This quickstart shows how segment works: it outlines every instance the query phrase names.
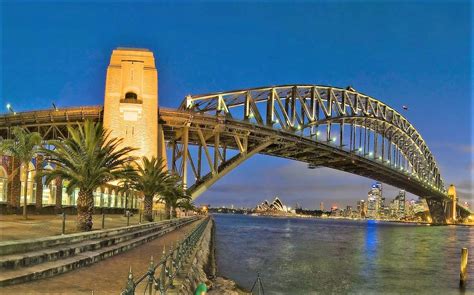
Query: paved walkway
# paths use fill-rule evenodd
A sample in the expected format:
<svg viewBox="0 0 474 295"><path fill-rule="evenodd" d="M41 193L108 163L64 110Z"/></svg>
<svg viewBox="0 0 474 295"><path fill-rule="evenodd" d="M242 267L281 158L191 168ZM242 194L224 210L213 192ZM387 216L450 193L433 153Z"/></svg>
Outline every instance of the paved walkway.
<svg viewBox="0 0 474 295"><path fill-rule="evenodd" d="M182 239L200 220L171 232L146 244L137 247L127 252L104 260L93 265L70 272L54 277L35 281L28 283L16 285L0 288L0 294L4 295L9 294L92 294L96 295L101 294L120 294L126 284L129 268L131 265L135 279L146 272L149 265L150 257L153 255L156 262L160 258L164 245L168 250L170 245Z"/></svg>
<svg viewBox="0 0 474 295"><path fill-rule="evenodd" d="M60 235L62 230L62 215L35 215L31 214L26 221L21 215L0 215L0 241L18 240L44 237L49 236ZM105 214L105 228L123 227L127 225L127 217L125 217L121 214ZM66 215L66 233L68 234L76 232L76 215ZM101 229L102 221L102 215L93 215L93 230ZM130 217L130 225L137 224L139 223L139 214L136 214ZM159 215L155 220L159 221Z"/></svg>

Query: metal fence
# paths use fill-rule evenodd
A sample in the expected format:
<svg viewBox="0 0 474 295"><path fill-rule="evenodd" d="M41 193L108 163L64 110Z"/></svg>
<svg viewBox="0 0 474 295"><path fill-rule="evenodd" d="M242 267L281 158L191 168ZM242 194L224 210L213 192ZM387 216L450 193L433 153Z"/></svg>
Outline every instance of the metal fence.
<svg viewBox="0 0 474 295"><path fill-rule="evenodd" d="M131 267L130 269L126 286L121 295L131 295L140 290L143 290L143 294L166 294L167 290L173 287L173 281L183 264L190 256L196 246L209 222L210 217L208 217L203 221L190 233L180 242L175 247L171 247L167 252L165 248L159 262L156 265L151 257L148 271L137 279L134 279Z"/></svg>

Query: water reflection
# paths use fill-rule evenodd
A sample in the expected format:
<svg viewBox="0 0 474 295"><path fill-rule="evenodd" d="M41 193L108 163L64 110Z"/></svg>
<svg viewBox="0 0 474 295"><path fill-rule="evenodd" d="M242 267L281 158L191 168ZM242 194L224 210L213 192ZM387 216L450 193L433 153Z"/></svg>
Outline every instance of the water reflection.
<svg viewBox="0 0 474 295"><path fill-rule="evenodd" d="M371 261L376 257L377 253L377 238L378 240L377 231L377 222L373 220L368 220L366 225L366 229L365 234L366 232L365 241L366 257L367 261Z"/></svg>

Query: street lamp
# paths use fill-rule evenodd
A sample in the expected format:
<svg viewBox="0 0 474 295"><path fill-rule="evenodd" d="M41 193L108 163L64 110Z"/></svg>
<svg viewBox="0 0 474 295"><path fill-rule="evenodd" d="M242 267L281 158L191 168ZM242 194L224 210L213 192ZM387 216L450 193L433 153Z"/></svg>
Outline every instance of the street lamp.
<svg viewBox="0 0 474 295"><path fill-rule="evenodd" d="M8 111L14 115L16 115L16 113L13 109L10 103L7 103L6 108Z"/></svg>
<svg viewBox="0 0 474 295"><path fill-rule="evenodd" d="M52 102L53 109L56 111L58 111L58 109L54 102Z"/></svg>

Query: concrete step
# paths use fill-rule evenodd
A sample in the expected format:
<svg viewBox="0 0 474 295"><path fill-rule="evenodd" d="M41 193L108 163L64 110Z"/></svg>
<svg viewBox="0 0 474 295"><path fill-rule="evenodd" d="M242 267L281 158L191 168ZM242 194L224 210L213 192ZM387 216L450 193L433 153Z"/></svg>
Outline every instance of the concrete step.
<svg viewBox="0 0 474 295"><path fill-rule="evenodd" d="M165 224L171 222L170 220L147 223L125 227L91 231L92 232L82 232L78 233L46 237L42 238L21 240L17 241L0 241L0 255L6 255L18 253L22 253L42 249L68 244L99 238L101 238L113 235L130 232L149 227L153 227L157 224Z"/></svg>
<svg viewBox="0 0 474 295"><path fill-rule="evenodd" d="M120 231L114 234L101 238L96 238L89 240L63 245L21 253L0 256L0 270L2 271L16 269L22 267L26 267L46 262L65 258L79 254L86 251L95 250L112 245L154 232L171 226L173 223L168 222L164 223L158 223L153 227L138 228L134 231L122 233Z"/></svg>
<svg viewBox="0 0 474 295"><path fill-rule="evenodd" d="M129 233L130 238L125 239L113 244L107 244L97 249L91 249L71 255L57 258L57 259L14 269L6 270L0 272L0 286L4 286L26 282L33 280L50 277L59 274L82 267L121 253L165 234L175 229L184 226L198 219L191 218L175 223L169 224L161 227L157 230L152 230L141 235L135 236L133 232ZM63 247L63 253L68 252L65 248L69 249L69 247ZM60 249L50 249L54 252ZM87 242L83 242L84 246L86 247ZM87 241L93 243L99 241Z"/></svg>

